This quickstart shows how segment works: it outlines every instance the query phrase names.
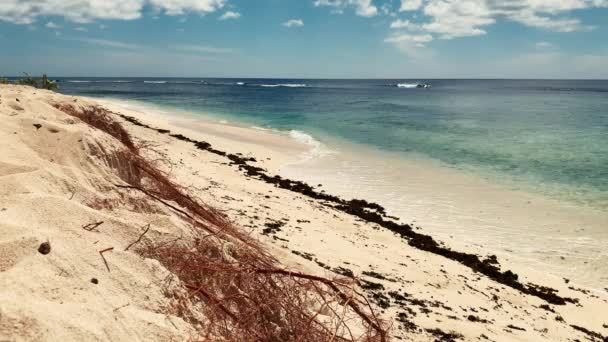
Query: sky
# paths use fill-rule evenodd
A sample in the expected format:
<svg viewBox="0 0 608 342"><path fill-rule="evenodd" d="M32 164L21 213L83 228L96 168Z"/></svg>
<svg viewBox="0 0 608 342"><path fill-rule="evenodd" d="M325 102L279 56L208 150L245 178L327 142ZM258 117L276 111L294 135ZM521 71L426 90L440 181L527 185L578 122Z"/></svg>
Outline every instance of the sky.
<svg viewBox="0 0 608 342"><path fill-rule="evenodd" d="M55 76L162 77L253 77L308 78L551 78L608 79L608 0L191 0L0 0L0 75L17 76L25 72Z"/></svg>

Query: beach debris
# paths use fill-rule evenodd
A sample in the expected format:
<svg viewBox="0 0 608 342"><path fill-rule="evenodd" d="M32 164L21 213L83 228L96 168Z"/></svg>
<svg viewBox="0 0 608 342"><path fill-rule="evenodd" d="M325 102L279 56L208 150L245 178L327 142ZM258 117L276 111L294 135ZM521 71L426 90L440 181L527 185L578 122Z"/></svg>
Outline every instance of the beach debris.
<svg viewBox="0 0 608 342"><path fill-rule="evenodd" d="M522 331L526 331L526 329L524 328L518 327L511 324L510 323L507 327L511 329Z"/></svg>
<svg viewBox="0 0 608 342"><path fill-rule="evenodd" d="M540 308L550 312L555 313L555 310L552 308L547 304L543 304L538 307Z"/></svg>
<svg viewBox="0 0 608 342"><path fill-rule="evenodd" d="M426 332L436 337L436 341L446 342L450 341L454 341L459 339L463 339L464 337L463 335L456 332L445 332L439 329L439 328L436 328L432 329L425 329Z"/></svg>
<svg viewBox="0 0 608 342"><path fill-rule="evenodd" d="M89 281L92 283L96 285L100 282L98 280L97 278L93 278Z"/></svg>
<svg viewBox="0 0 608 342"><path fill-rule="evenodd" d="M125 251L127 251L134 245L140 242L144 235L150 230L151 226L152 225L148 224L144 227L146 227L145 231L140 235L138 239L129 245L125 248Z"/></svg>
<svg viewBox="0 0 608 342"><path fill-rule="evenodd" d="M82 229L83 229L90 232L99 232L97 229L98 227L104 223L104 221L99 221L101 222L96 222L88 224L82 227Z"/></svg>
<svg viewBox="0 0 608 342"><path fill-rule="evenodd" d="M590 331L590 330L583 327L571 324L570 326L574 329L583 333L586 334L591 341L596 341L598 340L603 342L607 342L608 340L608 336L604 336L601 334L594 331Z"/></svg>
<svg viewBox="0 0 608 342"><path fill-rule="evenodd" d="M34 127L38 130L43 126L40 124L33 124Z"/></svg>
<svg viewBox="0 0 608 342"><path fill-rule="evenodd" d="M262 230L262 234L264 235L268 235L275 234L283 229L281 229L285 224L286 223L279 221L275 221L273 222L269 222L265 223L266 228Z"/></svg>
<svg viewBox="0 0 608 342"><path fill-rule="evenodd" d="M113 312L116 312L123 308L124 308L130 305L130 303L128 303L126 304L121 306L114 309L113 308Z"/></svg>
<svg viewBox="0 0 608 342"><path fill-rule="evenodd" d="M110 269L106 259L104 256L104 253L108 252L113 251L114 248L112 247L110 247L99 251L99 253L104 262L105 265L108 271L109 273L110 271Z"/></svg>
<svg viewBox="0 0 608 342"><path fill-rule="evenodd" d="M49 243L48 241L41 244L38 249L38 252L44 255L46 255L50 253L51 249L50 241Z"/></svg>

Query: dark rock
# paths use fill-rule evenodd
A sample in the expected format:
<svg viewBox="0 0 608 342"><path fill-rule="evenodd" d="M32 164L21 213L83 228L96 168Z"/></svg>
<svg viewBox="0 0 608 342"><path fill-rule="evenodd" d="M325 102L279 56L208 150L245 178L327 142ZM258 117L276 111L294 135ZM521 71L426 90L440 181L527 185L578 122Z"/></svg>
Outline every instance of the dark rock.
<svg viewBox="0 0 608 342"><path fill-rule="evenodd" d="M41 128L43 126L40 124L33 124L33 125L37 130Z"/></svg>
<svg viewBox="0 0 608 342"><path fill-rule="evenodd" d="M92 283L96 285L99 283L98 279L96 278L92 278L91 280L91 284Z"/></svg>
<svg viewBox="0 0 608 342"><path fill-rule="evenodd" d="M38 252L44 255L45 255L49 254L51 250L51 246L49 242L45 242L41 244L38 249Z"/></svg>

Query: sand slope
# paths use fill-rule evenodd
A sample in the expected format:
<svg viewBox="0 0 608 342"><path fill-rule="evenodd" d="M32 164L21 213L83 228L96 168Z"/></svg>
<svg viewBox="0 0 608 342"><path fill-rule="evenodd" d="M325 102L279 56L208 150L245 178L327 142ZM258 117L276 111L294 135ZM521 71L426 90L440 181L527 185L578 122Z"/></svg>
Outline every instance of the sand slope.
<svg viewBox="0 0 608 342"><path fill-rule="evenodd" d="M119 179L110 162L100 157L99 150L109 151L119 148L116 140L53 108L50 104L57 102L84 104L92 101L24 87L0 86L0 278L0 340L35 341L65 340L146 341L186 340L195 335L193 327L171 313L172 302L165 294L169 291L181 291L162 282L169 273L155 261L143 259L124 248L138 237L146 223L154 228L147 238L164 239L184 233L188 229L171 211L149 202L121 202L112 187ZM579 289L576 285L541 274L519 274L521 282L529 281L557 289L561 296L579 299L579 304L553 305L498 283L454 261L410 247L400 238L385 229L331 208L322 202L245 176L224 157L196 149L192 144L128 122L116 116L135 138L152 144L172 162L171 174L179 183L191 187L202 200L222 210L234 222L268 245L275 256L287 266L321 275L350 274L361 278L363 286L383 317L392 323L391 335L396 339L427 341L436 339L545 341L600 340L608 333L608 293ZM115 112L137 118L146 124L210 143L216 148L257 158L256 165L266 168L270 173L280 172L280 166L295 157L288 151L305 151L306 147L269 133L214 123L196 122L139 112L107 101L103 105ZM48 255L41 255L36 249L47 240L53 248ZM104 221L95 232L82 229L86 224ZM115 250L104 254L109 266L107 270L99 251L111 247ZM266 229L281 221L278 231ZM589 329L585 333L572 325ZM113 206L103 205L111 198Z"/></svg>

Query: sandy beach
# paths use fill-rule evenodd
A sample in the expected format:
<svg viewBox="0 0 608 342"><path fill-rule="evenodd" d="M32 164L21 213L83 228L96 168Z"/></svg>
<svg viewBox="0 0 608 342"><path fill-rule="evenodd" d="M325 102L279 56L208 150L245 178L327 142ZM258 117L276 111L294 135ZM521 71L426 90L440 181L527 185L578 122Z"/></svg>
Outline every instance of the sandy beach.
<svg viewBox="0 0 608 342"><path fill-rule="evenodd" d="M199 238L193 231L192 212L177 201L159 201L145 194L115 187L132 176L110 152L124 150L124 142L61 109L100 107L127 131L142 157L156 165L168 179L186 189L188 194L210 208L238 230L223 259L237 258L250 252L248 241L255 241L280 269L329 279L346 278L371 304L370 309L388 331L385 340L439 341L608 341L608 289L585 289L574 279L560 279L539 269L505 262L501 256L479 255L479 249L431 235L424 228L410 225L410 217L394 218L375 204L330 195L331 185L308 184L276 176L310 150L311 146L272 132L216 122L149 112L110 100L96 101L23 86L0 85L0 315L0 341L160 341L225 340L212 335L204 336L205 322L211 322L207 306L219 305L212 300L193 301L193 290L167 260L154 253L165 241L180 241L187 245ZM356 333L370 327L354 319L340 324ZM43 243L49 242L50 251L40 251ZM382 333L367 340L383 340Z"/></svg>

